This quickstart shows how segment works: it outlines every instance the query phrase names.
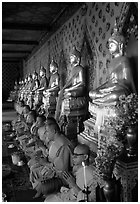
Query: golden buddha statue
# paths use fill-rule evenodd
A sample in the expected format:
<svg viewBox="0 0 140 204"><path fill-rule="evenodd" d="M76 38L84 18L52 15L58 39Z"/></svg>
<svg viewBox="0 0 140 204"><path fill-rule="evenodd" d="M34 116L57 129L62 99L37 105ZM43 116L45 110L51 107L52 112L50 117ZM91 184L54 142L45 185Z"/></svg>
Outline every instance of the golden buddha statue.
<svg viewBox="0 0 140 204"><path fill-rule="evenodd" d="M53 59L50 65L50 72L51 74L48 88L44 91L43 90L43 94L47 96L53 94L53 95L57 95L57 94L59 90L59 81L58 66L57 64Z"/></svg>
<svg viewBox="0 0 140 204"><path fill-rule="evenodd" d="M115 24L114 32L112 35L109 39L109 50L112 56L112 61L110 65L110 67L114 69L113 70L110 74L107 81L102 85L95 90L89 92L89 96L92 100L92 102L98 105L106 105L111 104L115 105L119 99L120 95L128 95L133 92L135 92L135 87L132 75L132 68L130 65L128 58L124 55L123 51L124 47L124 38L120 33Z"/></svg>
<svg viewBox="0 0 140 204"><path fill-rule="evenodd" d="M20 100L25 100L25 97L24 97L27 85L28 85L28 76L26 74L23 85L21 88L20 93Z"/></svg>
<svg viewBox="0 0 140 204"><path fill-rule="evenodd" d="M60 92L57 103L55 116L56 120L59 120L59 118L62 114L63 116L64 108L64 100L68 98L75 98L84 96L85 92L85 75L83 67L80 64L81 56L80 52L75 48L77 47L73 47L73 50L71 54L70 55L70 61L72 68L71 75L70 79L67 82L63 88Z"/></svg>
<svg viewBox="0 0 140 204"><path fill-rule="evenodd" d="M31 91L34 92L39 88L39 83L38 74L35 70L32 76L33 81L32 82Z"/></svg>
<svg viewBox="0 0 140 204"><path fill-rule="evenodd" d="M26 91L28 94L31 90L32 82L32 76L29 72L28 79L27 78L28 82L26 89Z"/></svg>
<svg viewBox="0 0 140 204"><path fill-rule="evenodd" d="M50 72L51 74L48 88L44 91L43 92L43 99L44 109L46 110L46 114L48 114L52 116L54 116L56 107L58 93L59 91L59 81L58 66L56 62L52 59L52 61L50 65Z"/></svg>
<svg viewBox="0 0 140 204"><path fill-rule="evenodd" d="M42 104L43 95L43 91L47 89L48 85L48 80L46 76L46 69L42 66L41 66L39 74L40 74L40 84L38 88L36 89L34 99L34 110L37 105L38 104Z"/></svg>
<svg viewBox="0 0 140 204"><path fill-rule="evenodd" d="M47 89L48 85L48 80L46 76L46 69L42 66L41 65L40 72L40 85L38 89L39 93L41 91L43 94L43 91Z"/></svg>

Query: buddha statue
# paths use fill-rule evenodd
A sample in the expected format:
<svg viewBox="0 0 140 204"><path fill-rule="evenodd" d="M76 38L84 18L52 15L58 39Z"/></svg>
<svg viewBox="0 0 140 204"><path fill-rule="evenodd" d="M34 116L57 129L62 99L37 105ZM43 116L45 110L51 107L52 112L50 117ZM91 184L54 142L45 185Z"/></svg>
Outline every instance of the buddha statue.
<svg viewBox="0 0 140 204"><path fill-rule="evenodd" d="M28 84L28 76L26 74L23 85L21 88L20 93L20 98L21 96L20 100L25 100L24 93L25 95L26 88Z"/></svg>
<svg viewBox="0 0 140 204"><path fill-rule="evenodd" d="M36 109L36 107L39 103L39 106L42 105L43 101L42 103L43 95L43 91L45 91L47 89L48 85L48 80L46 76L46 69L42 66L41 65L40 71L39 75L40 73L40 84L38 88L37 88L35 92L34 103L34 109Z"/></svg>
<svg viewBox="0 0 140 204"><path fill-rule="evenodd" d="M65 85L61 91L60 91L57 103L55 117L58 122L60 116L63 115L65 107L64 103L65 99L72 98L77 98L83 96L84 96L85 92L85 75L83 67L80 64L81 56L80 52L75 48L77 47L73 47L72 53L70 55L70 61L72 68L71 72L71 76L70 78Z"/></svg>
<svg viewBox="0 0 140 204"><path fill-rule="evenodd" d="M43 94L43 91L47 89L48 85L48 80L46 76L46 69L42 66L41 65L40 72L40 85L38 89L39 93L41 91Z"/></svg>
<svg viewBox="0 0 140 204"><path fill-rule="evenodd" d="M109 50L111 54L112 58L112 60L110 64L110 70L112 67L113 71L110 74L107 81L96 89L89 92L89 97L91 98L92 102L98 105L107 105L111 104L115 105L119 99L120 95L126 95L126 96L133 92L135 92L135 87L132 74L132 67L131 67L128 59L124 54L124 38L120 32L119 31L116 25L115 25L113 34L112 35L109 39Z"/></svg>
<svg viewBox="0 0 140 204"><path fill-rule="evenodd" d="M32 82L32 75L30 74L29 73L28 77L27 81L28 79L28 84L26 88L26 92L27 90L28 94L31 90Z"/></svg>
<svg viewBox="0 0 140 204"><path fill-rule="evenodd" d="M59 90L59 81L58 66L56 62L52 59L50 66L50 79L48 88L44 91L43 92L43 97L44 109L46 109L46 113L52 115L53 117L55 112L56 106L56 102Z"/></svg>
<svg viewBox="0 0 140 204"><path fill-rule="evenodd" d="M43 92L44 95L48 96L52 94L57 95L57 94L59 90L59 79L58 70L58 66L57 64L53 59L50 65L50 72L51 74L48 88L44 91Z"/></svg>
<svg viewBox="0 0 140 204"><path fill-rule="evenodd" d="M39 86L40 82L39 84L38 74L35 70L32 76L33 81L32 82L31 91L34 92L39 88Z"/></svg>

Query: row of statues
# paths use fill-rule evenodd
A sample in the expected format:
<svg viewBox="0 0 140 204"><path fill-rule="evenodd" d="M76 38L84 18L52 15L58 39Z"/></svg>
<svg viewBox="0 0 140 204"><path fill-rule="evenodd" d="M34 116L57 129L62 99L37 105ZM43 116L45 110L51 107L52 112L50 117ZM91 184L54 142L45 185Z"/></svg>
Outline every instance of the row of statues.
<svg viewBox="0 0 140 204"><path fill-rule="evenodd" d="M23 100L34 109L36 108L38 104L43 105L46 112L49 105L56 106L53 108L54 112L53 113L56 120L59 121L61 115L65 115L65 111L66 101L75 100L77 104L77 99L86 96L87 87L86 86L86 81L85 70L80 64L81 59L81 55L79 51L75 47L70 55L71 71L71 76L67 82L61 90L59 86L60 80L58 72L58 65L53 59L50 65L50 80L47 79L46 74L46 69L43 67L41 67L40 72L40 81L37 72L34 72L33 75L29 74L21 84L18 93L18 100ZM99 106L106 106L114 104L115 105L119 99L120 95L128 95L133 92L137 92L136 91L132 74L132 66L131 68L128 58L124 54L124 49L125 39L119 31L115 25L114 31L112 35L109 39L109 49L112 59L109 70L113 70L110 73L106 82L94 90L88 90L89 94L89 98L90 102Z"/></svg>

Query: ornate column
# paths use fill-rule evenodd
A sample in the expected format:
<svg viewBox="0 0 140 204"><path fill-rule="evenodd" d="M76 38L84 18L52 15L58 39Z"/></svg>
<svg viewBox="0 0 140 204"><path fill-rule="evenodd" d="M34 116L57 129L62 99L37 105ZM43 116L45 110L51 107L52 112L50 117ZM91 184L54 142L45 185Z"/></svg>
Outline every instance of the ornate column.
<svg viewBox="0 0 140 204"><path fill-rule="evenodd" d="M126 158L125 161L119 160L116 163L113 173L118 181L118 179L120 179L122 187L121 201L124 202L133 202L132 195L132 191L133 189L136 185L136 181L138 181L138 161L132 160L131 160L128 158Z"/></svg>

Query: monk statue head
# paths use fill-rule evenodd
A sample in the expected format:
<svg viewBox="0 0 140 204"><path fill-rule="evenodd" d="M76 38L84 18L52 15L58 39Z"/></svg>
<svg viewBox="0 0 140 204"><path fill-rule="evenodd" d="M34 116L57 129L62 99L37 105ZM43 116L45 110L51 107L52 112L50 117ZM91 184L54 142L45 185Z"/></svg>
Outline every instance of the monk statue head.
<svg viewBox="0 0 140 204"><path fill-rule="evenodd" d="M53 58L50 65L50 71L51 73L55 72L58 68L58 66L56 62L55 62Z"/></svg>
<svg viewBox="0 0 140 204"><path fill-rule="evenodd" d="M114 30L112 35L109 39L108 41L109 43L109 49L110 53L114 56L119 55L117 54L122 55L123 53L123 47L125 40L123 36L120 32L118 27L117 26L116 21L115 23Z"/></svg>
<svg viewBox="0 0 140 204"><path fill-rule="evenodd" d="M70 63L74 65L79 64L80 63L81 55L79 51L77 50L75 46L74 46L70 55Z"/></svg>

